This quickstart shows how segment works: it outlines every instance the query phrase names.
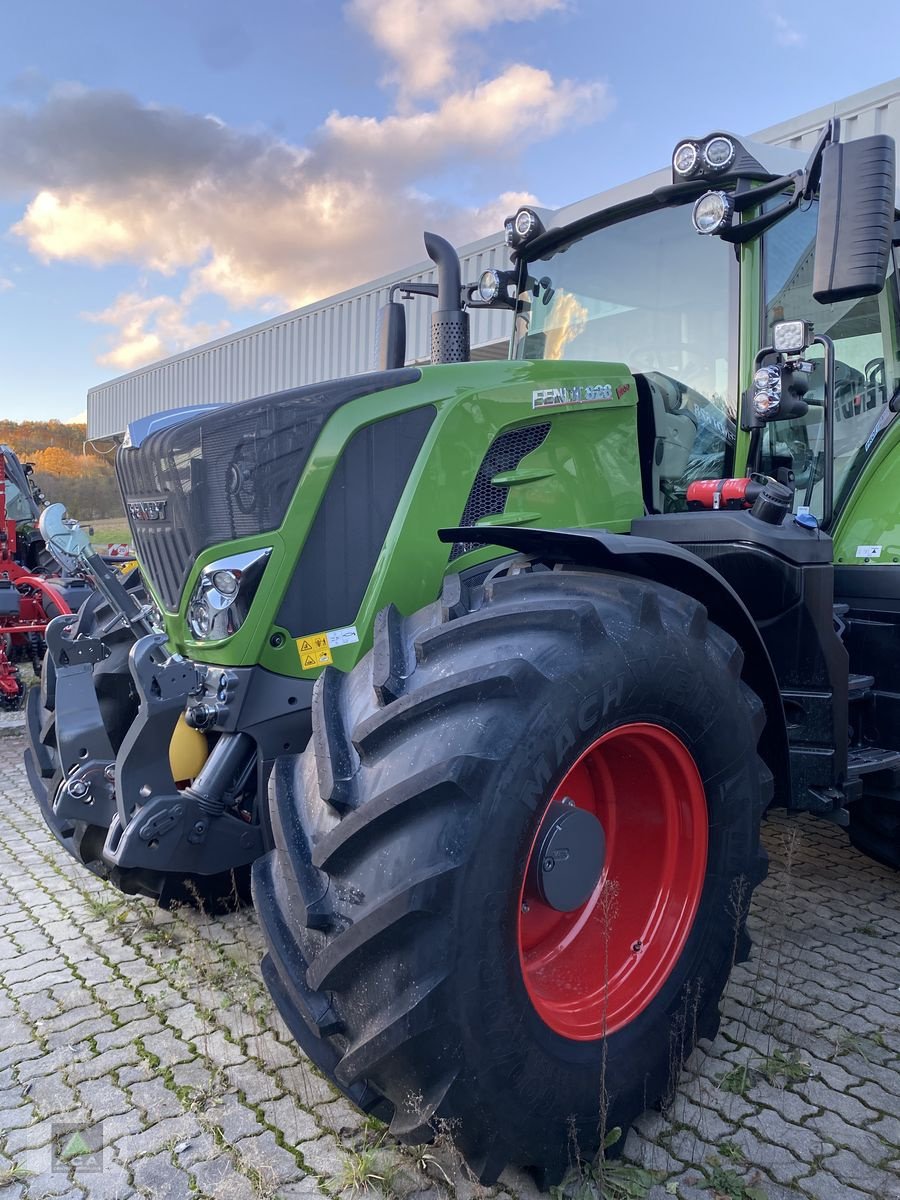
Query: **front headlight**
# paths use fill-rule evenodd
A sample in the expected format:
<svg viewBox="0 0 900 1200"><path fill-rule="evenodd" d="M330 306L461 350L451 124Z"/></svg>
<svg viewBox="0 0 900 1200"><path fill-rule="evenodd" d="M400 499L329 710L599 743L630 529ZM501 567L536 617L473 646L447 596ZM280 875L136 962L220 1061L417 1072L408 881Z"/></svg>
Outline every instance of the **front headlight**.
<svg viewBox="0 0 900 1200"><path fill-rule="evenodd" d="M256 593L272 549L268 547L222 558L204 567L192 594L188 609L188 623L192 634L197 641L217 640L230 636L243 624Z"/></svg>

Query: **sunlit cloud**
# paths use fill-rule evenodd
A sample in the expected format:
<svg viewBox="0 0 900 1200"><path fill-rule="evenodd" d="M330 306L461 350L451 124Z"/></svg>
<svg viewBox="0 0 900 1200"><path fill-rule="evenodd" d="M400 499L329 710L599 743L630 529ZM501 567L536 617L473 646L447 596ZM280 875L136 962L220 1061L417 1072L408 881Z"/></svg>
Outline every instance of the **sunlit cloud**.
<svg viewBox="0 0 900 1200"><path fill-rule="evenodd" d="M490 78L463 81L457 70L465 37L501 21L531 20L564 8L564 0L427 0L428 21L418 22L425 0L353 0L347 8L389 59L392 73L407 80L395 110L380 118L333 112L302 146L274 135L234 128L216 117L145 103L124 92L58 86L39 102L0 107L0 196L23 199L23 211L11 230L42 263L81 262L98 268L126 264L163 277L144 290L127 291L90 320L109 326L111 341L97 361L124 371L224 332L192 317L190 307L207 294L223 299L232 307L266 313L301 306L423 258L421 231L431 227L457 243L494 232L516 204L538 198L509 192L476 206L435 198L423 184L444 172L504 174L525 148L566 128L602 119L614 105L605 82L556 79L545 69L512 62ZM425 61L415 78L408 76L413 51L404 31L412 20Z"/></svg>

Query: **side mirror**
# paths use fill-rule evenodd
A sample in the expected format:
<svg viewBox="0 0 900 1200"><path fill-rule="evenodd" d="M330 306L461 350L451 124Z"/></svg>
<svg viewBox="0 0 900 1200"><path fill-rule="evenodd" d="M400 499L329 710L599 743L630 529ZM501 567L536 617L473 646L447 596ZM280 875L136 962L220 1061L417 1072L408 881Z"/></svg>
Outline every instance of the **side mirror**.
<svg viewBox="0 0 900 1200"><path fill-rule="evenodd" d="M406 351L406 315L404 305L397 301L389 301L378 310L376 329L376 370L388 370L401 368L405 365Z"/></svg>
<svg viewBox="0 0 900 1200"><path fill-rule="evenodd" d="M817 302L824 304L876 295L881 291L886 277L891 250L895 200L895 147L892 137L878 134L844 143L831 143L822 152L818 223L816 238L813 295Z"/></svg>

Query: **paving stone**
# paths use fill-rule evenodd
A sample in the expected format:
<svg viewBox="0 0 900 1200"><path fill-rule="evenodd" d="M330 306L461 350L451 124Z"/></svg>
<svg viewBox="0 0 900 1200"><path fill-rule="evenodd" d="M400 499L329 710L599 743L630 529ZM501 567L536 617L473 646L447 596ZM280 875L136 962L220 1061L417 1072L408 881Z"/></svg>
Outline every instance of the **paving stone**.
<svg viewBox="0 0 900 1200"><path fill-rule="evenodd" d="M242 1173L256 1174L262 1187L270 1187L295 1180L301 1177L304 1173L291 1153L278 1145L274 1136L270 1129L259 1135L242 1139L235 1144L235 1149L239 1156L239 1167Z"/></svg>
<svg viewBox="0 0 900 1200"><path fill-rule="evenodd" d="M259 1200L259 1194L249 1180L239 1174L230 1156L221 1154L218 1158L197 1165L192 1172L202 1197L215 1197L215 1200Z"/></svg>
<svg viewBox="0 0 900 1200"><path fill-rule="evenodd" d="M315 1116L321 1126L341 1137L359 1132L364 1126L366 1117L358 1109L343 1098L337 1098L329 1103L319 1104L315 1109Z"/></svg>
<svg viewBox="0 0 900 1200"><path fill-rule="evenodd" d="M229 1092L203 1114L205 1122L212 1128L218 1129L229 1145L243 1138L262 1132L263 1127L250 1107L241 1102L235 1094Z"/></svg>
<svg viewBox="0 0 900 1200"><path fill-rule="evenodd" d="M262 1105L261 1111L267 1123L279 1130L288 1145L295 1145L304 1140L317 1137L323 1130L312 1115L300 1107L295 1097L284 1097L277 1101ZM327 1119L323 1115L324 1111L331 1106L321 1106L316 1114L320 1122L327 1125Z"/></svg>
<svg viewBox="0 0 900 1200"><path fill-rule="evenodd" d="M897 1189L898 1180L877 1167L866 1162L848 1150L843 1149L826 1160L822 1165L847 1186L852 1187L874 1196L889 1194L888 1189Z"/></svg>
<svg viewBox="0 0 900 1200"><path fill-rule="evenodd" d="M302 1143L298 1147L306 1168L326 1181L336 1179L340 1177L343 1164L346 1160L340 1144L331 1136L325 1136L316 1140Z"/></svg>
<svg viewBox="0 0 900 1200"><path fill-rule="evenodd" d="M183 1107L177 1095L167 1087L162 1079L154 1078L147 1081L130 1086L129 1093L133 1101L143 1109L150 1122L166 1117L180 1116L183 1112Z"/></svg>
<svg viewBox="0 0 900 1200"><path fill-rule="evenodd" d="M134 1165L133 1172L134 1182L137 1187L147 1192L156 1200L184 1200L191 1195L192 1190L190 1177L187 1171L182 1168L174 1166L168 1153L160 1153L137 1161Z"/></svg>
<svg viewBox="0 0 900 1200"><path fill-rule="evenodd" d="M154 1153L182 1140L189 1140L202 1132L195 1116L187 1113L177 1117L173 1117L157 1121L135 1133L130 1133L117 1139L116 1147L117 1155L121 1162L128 1163L140 1156Z"/></svg>

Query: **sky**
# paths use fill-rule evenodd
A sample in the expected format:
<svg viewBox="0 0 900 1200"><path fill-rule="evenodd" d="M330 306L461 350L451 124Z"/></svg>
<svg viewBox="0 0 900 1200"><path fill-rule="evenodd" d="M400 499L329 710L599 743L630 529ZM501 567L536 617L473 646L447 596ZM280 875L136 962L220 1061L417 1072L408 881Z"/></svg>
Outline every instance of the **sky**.
<svg viewBox="0 0 900 1200"><path fill-rule="evenodd" d="M745 134L896 77L900 7L866 0L747 0L742 3L580 0L166 0L6 0L0 10L0 417L73 420L84 412L87 388L158 359L422 260L422 230L430 227L458 244L494 232L521 201L558 207L664 166L677 139L722 128Z"/></svg>

